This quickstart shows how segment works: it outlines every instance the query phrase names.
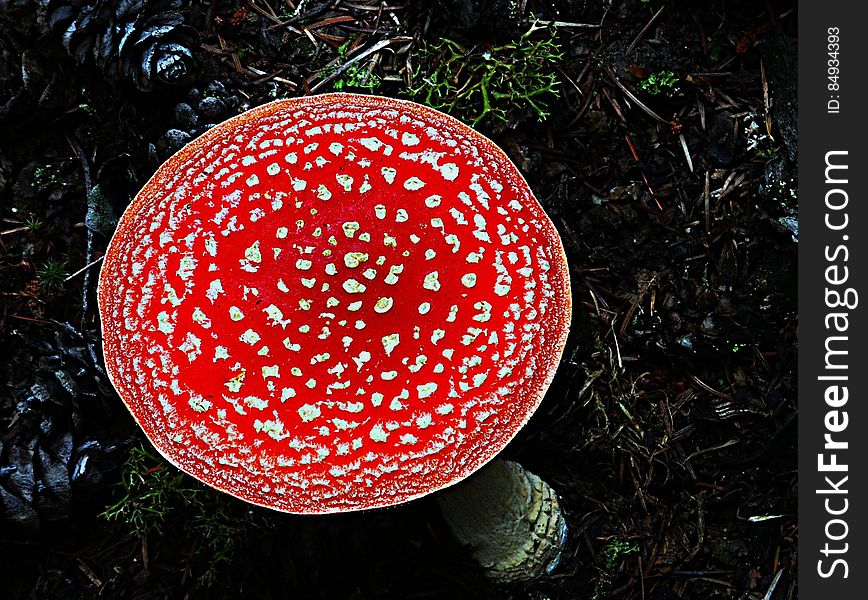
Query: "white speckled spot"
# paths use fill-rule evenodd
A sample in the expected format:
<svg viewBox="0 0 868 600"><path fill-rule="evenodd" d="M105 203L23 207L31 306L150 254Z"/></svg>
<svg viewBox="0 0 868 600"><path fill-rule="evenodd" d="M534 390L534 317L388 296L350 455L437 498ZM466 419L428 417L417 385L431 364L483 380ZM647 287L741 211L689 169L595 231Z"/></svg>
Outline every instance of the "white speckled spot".
<svg viewBox="0 0 868 600"><path fill-rule="evenodd" d="M392 307L394 303L393 298L389 297L382 297L377 300L374 307L374 311L381 314L388 312Z"/></svg>
<svg viewBox="0 0 868 600"><path fill-rule="evenodd" d="M204 328L207 329L211 327L211 320L207 316L201 309L200 307L195 307L192 315L192 319L198 324Z"/></svg>
<svg viewBox="0 0 868 600"><path fill-rule="evenodd" d="M435 292L440 289L439 274L437 271L434 271L425 276L423 284L424 288Z"/></svg>
<svg viewBox="0 0 868 600"><path fill-rule="evenodd" d="M417 177L414 176L407 179L404 183L404 188L410 191L416 191L422 189L425 185L424 181Z"/></svg>
<svg viewBox="0 0 868 600"><path fill-rule="evenodd" d="M296 268L300 270L309 270L312 266L312 261L305 259L298 259L295 264Z"/></svg>
<svg viewBox="0 0 868 600"><path fill-rule="evenodd" d="M378 424L373 426L369 434L370 439L376 442L384 442L387 440L389 433L385 431L381 425Z"/></svg>
<svg viewBox="0 0 868 600"><path fill-rule="evenodd" d="M497 282L494 287L494 293L499 296L505 296L511 291L511 286L508 285L501 282Z"/></svg>
<svg viewBox="0 0 868 600"><path fill-rule="evenodd" d="M262 257L259 246L259 241L255 241L252 245L245 250L245 258L250 261L256 263L261 263Z"/></svg>
<svg viewBox="0 0 868 600"><path fill-rule="evenodd" d="M394 182L397 172L395 168L389 167L382 167L381 172L384 178L388 184L392 184Z"/></svg>
<svg viewBox="0 0 868 600"><path fill-rule="evenodd" d="M400 337L398 333L394 333L382 337L381 340L382 343L387 356L390 356L395 347L399 345L400 341Z"/></svg>
<svg viewBox="0 0 868 600"><path fill-rule="evenodd" d="M477 278L476 274L472 273L468 273L463 275L461 279L461 283L468 288L473 288L476 284Z"/></svg>
<svg viewBox="0 0 868 600"><path fill-rule="evenodd" d="M455 181L459 174L459 170L458 166L453 163L446 163L440 167L440 172L444 179L451 181Z"/></svg>
<svg viewBox="0 0 868 600"><path fill-rule="evenodd" d="M344 222L342 225L342 228L347 238L353 238L360 227L360 224L356 221L352 221L348 222Z"/></svg>
<svg viewBox="0 0 868 600"><path fill-rule="evenodd" d="M304 404L298 409L298 413L303 422L309 422L314 420L321 415L321 410L316 405L308 404Z"/></svg>
<svg viewBox="0 0 868 600"><path fill-rule="evenodd" d="M349 192L352 190L353 178L346 174L339 174L335 176L337 183L345 190L343 191Z"/></svg>
<svg viewBox="0 0 868 600"><path fill-rule="evenodd" d="M447 317L446 316L446 321L449 322L455 322L457 316L458 310L458 306L456 305L451 305L449 313Z"/></svg>
<svg viewBox="0 0 868 600"><path fill-rule="evenodd" d="M250 328L241 335L239 339L243 342L247 344L252 345L256 344L260 339L260 335Z"/></svg>
<svg viewBox="0 0 868 600"><path fill-rule="evenodd" d="M343 282L342 286L344 290L348 293L362 293L366 290L366 286L360 282L355 279L350 278Z"/></svg>
<svg viewBox="0 0 868 600"><path fill-rule="evenodd" d="M492 305L486 301L479 301L474 304L474 308L475 308L481 311L479 314L473 316L473 320L480 322L486 322L490 320L491 316Z"/></svg>
<svg viewBox="0 0 868 600"><path fill-rule="evenodd" d="M246 374L245 370L241 370L241 371L224 384L230 392L234 393L238 393L243 385Z"/></svg>
<svg viewBox="0 0 868 600"><path fill-rule="evenodd" d="M345 265L349 268L355 268L359 266L362 262L366 262L370 256L366 253L362 252L350 252L344 255L344 261Z"/></svg>
<svg viewBox="0 0 868 600"><path fill-rule="evenodd" d="M170 322L170 318L167 312L163 311L157 315L158 330L162 332L167 334L171 334L174 330L174 325Z"/></svg>
<svg viewBox="0 0 868 600"><path fill-rule="evenodd" d="M375 152L385 145L382 141L375 137L367 137L359 140L362 145L369 150Z"/></svg>
<svg viewBox="0 0 868 600"><path fill-rule="evenodd" d="M402 273L404 269L404 265L392 265L389 270L389 274L385 277L384 282L390 285L395 285L399 280L398 276Z"/></svg>
<svg viewBox="0 0 868 600"><path fill-rule="evenodd" d="M429 382L424 384L417 386L417 394L420 399L424 399L430 397L438 389L438 385L433 382Z"/></svg>
<svg viewBox="0 0 868 600"><path fill-rule="evenodd" d="M431 307L430 303L426 302L424 302L420 304L418 308L418 312L423 315L428 313L429 312Z"/></svg>
<svg viewBox="0 0 868 600"><path fill-rule="evenodd" d="M425 201L425 205L430 208L435 208L439 206L442 200L442 197L438 195L433 195L428 197Z"/></svg>
<svg viewBox="0 0 868 600"><path fill-rule="evenodd" d="M284 320L282 311L276 305L272 304L267 307L264 310L266 313L269 320L272 321L271 325L274 326L280 325L285 327L288 322Z"/></svg>

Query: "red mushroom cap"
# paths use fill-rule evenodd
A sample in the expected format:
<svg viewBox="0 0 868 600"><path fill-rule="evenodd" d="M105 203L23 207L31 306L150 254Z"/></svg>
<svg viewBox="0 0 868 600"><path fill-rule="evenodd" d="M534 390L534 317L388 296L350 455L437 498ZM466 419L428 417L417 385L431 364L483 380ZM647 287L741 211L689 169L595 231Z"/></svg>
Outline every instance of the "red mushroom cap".
<svg viewBox="0 0 868 600"><path fill-rule="evenodd" d="M114 386L152 443L170 462L209 485L252 503L291 513L323 513L379 507L408 501L462 480L495 456L530 418L550 384L567 338L571 308L568 269L559 236L517 169L491 141L455 119L415 103L370 96L333 94L272 102L224 122L185 147L162 166L126 210L106 253L98 289L106 365Z"/></svg>

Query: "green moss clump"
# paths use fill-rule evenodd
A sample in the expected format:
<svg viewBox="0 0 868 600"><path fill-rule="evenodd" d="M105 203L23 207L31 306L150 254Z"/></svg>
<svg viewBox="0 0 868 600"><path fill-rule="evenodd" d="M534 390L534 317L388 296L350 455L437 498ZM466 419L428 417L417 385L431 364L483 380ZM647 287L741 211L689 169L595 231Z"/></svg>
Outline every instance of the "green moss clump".
<svg viewBox="0 0 868 600"><path fill-rule="evenodd" d="M639 87L646 92L653 95L662 95L671 96L680 94L679 79L672 70L664 70L650 75L639 83Z"/></svg>
<svg viewBox="0 0 868 600"><path fill-rule="evenodd" d="M598 556L598 561L599 577L597 580L591 600L606 600L611 597L612 590L618 564L622 559L638 552L640 548L636 542L622 539L614 539L609 541Z"/></svg>
<svg viewBox="0 0 868 600"><path fill-rule="evenodd" d="M179 471L144 447L134 447L124 465L122 477L123 496L100 515L105 519L118 522L133 534L142 537L154 534L161 538L178 536L180 540L196 540L195 551L191 559L191 572L196 588L208 588L215 584L221 571L231 562L236 550L250 528L255 526L250 512L239 517L234 503L219 493L206 487Z"/></svg>
<svg viewBox="0 0 868 600"><path fill-rule="evenodd" d="M548 117L548 104L557 95L559 82L553 69L563 55L553 29L545 29L546 36L537 39L536 33L544 28L534 27L519 38L501 46L486 48L477 47L467 48L448 38L422 45L415 59L419 67L414 76L416 84L410 91L414 99L472 124L502 125L514 123L534 114L540 121Z"/></svg>
<svg viewBox="0 0 868 600"><path fill-rule="evenodd" d="M350 64L332 84L334 91L361 90L365 90L370 93L374 92L382 86L382 79L376 74L368 69L366 61L359 61ZM338 61L332 72L347 62L349 57L347 49L349 41L338 48Z"/></svg>

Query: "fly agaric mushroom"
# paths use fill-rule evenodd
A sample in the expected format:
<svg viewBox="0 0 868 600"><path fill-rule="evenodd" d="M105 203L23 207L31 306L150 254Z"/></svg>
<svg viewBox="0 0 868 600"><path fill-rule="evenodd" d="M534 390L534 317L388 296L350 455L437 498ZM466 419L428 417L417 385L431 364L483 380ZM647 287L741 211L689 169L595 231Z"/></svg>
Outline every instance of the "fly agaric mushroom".
<svg viewBox="0 0 868 600"><path fill-rule="evenodd" d="M201 481L248 502L291 513L319 514L389 506L417 498L462 481L496 456L530 418L550 384L566 341L571 311L568 269L559 236L516 168L495 144L455 119L415 103L371 96L333 94L272 102L228 120L191 142L162 166L127 208L105 255L98 290L106 365L114 387L150 440L167 460Z"/></svg>

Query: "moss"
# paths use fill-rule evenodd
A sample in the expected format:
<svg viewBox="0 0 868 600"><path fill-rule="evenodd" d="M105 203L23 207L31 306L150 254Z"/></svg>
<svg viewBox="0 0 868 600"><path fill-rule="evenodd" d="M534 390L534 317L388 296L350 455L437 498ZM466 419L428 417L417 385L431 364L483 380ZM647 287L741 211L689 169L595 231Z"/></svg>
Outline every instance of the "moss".
<svg viewBox="0 0 868 600"><path fill-rule="evenodd" d="M414 99L472 124L501 125L520 121L532 114L541 121L549 115L549 104L557 94L559 82L554 72L555 65L562 57L562 51L556 40L554 30L534 27L519 38L504 45L488 48L476 47L468 48L453 40L445 38L436 42L422 45L415 59L420 66L414 77L418 85L410 90ZM541 31L545 34L540 39L535 35Z"/></svg>
<svg viewBox="0 0 868 600"><path fill-rule="evenodd" d="M36 272L40 291L50 294L58 292L63 288L64 282L67 276L66 268L67 264L65 261L58 261L53 259L49 259Z"/></svg>
<svg viewBox="0 0 868 600"><path fill-rule="evenodd" d="M672 70L661 70L660 72L652 74L639 83L639 87L646 92L653 95L661 95L672 96L680 94L679 79Z"/></svg>
<svg viewBox="0 0 868 600"><path fill-rule="evenodd" d="M377 75L368 69L366 61L358 61L350 65L342 72L340 76L333 81L332 86L335 91L360 90L365 90L371 93L379 89L382 83L382 79ZM347 62L348 58L347 48L350 42L346 42L338 50L338 60L332 72Z"/></svg>
<svg viewBox="0 0 868 600"><path fill-rule="evenodd" d="M240 543L244 540L246 531L255 526L250 511L239 517L236 504L221 494L204 486L176 469L144 447L134 447L124 465L121 484L123 491L121 499L106 509L101 515L104 519L117 522L131 534L141 537L153 534L161 538L176 537L182 540L196 540L195 549L189 564L196 588L211 588L217 581L219 573L231 562Z"/></svg>
<svg viewBox="0 0 868 600"><path fill-rule="evenodd" d="M639 551L639 547L637 543L632 541L620 539L614 539L609 541L598 556L598 563L599 576L595 585L592 600L605 600L611 597L614 581L617 571L618 563L624 558Z"/></svg>

